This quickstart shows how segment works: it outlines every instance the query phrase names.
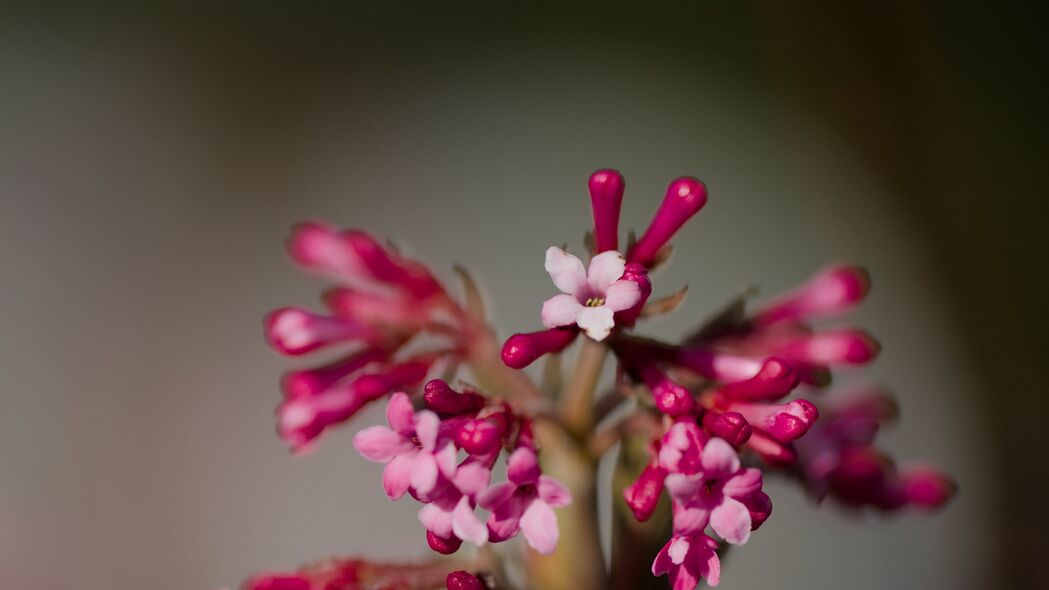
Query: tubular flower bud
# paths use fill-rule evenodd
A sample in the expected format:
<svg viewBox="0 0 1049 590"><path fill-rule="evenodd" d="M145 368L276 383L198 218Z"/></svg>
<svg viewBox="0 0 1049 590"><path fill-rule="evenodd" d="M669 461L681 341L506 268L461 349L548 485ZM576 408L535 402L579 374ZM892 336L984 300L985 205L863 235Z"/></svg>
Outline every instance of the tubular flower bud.
<svg viewBox="0 0 1049 590"><path fill-rule="evenodd" d="M480 455L485 455L491 452L500 445L503 431L499 424L487 419L473 419L465 422L456 433L456 444L461 448L471 454Z"/></svg>
<svg viewBox="0 0 1049 590"><path fill-rule="evenodd" d="M438 379L433 379L424 386L424 401L429 408L441 415L455 415L475 413L483 408L486 402L485 397L473 392L460 393L450 387L445 381Z"/></svg>
<svg viewBox="0 0 1049 590"><path fill-rule="evenodd" d="M696 347L679 349L674 356L674 361L678 364L710 379L723 383L721 390L726 396L752 400L773 400L784 396L795 388L799 381L796 373L791 365L785 360L775 357L758 359Z"/></svg>
<svg viewBox="0 0 1049 590"><path fill-rule="evenodd" d="M563 327L561 328L552 328L536 332L516 334L507 339L503 346L501 356L504 363L508 366L515 369L523 369L539 358L546 354L559 352L572 343L578 334L578 330L574 327Z"/></svg>
<svg viewBox="0 0 1049 590"><path fill-rule="evenodd" d="M612 250L618 250L618 231L621 203L625 187L625 183L622 176L615 170L608 169L597 171L591 175L588 184L591 200L594 224L594 236L596 248L596 253Z"/></svg>
<svg viewBox="0 0 1049 590"><path fill-rule="evenodd" d="M807 400L800 399L777 405L771 404L730 402L726 404L728 408L741 414L750 424L767 432L781 442L790 442L803 436L815 423L819 416L816 406Z"/></svg>
<svg viewBox="0 0 1049 590"><path fill-rule="evenodd" d="M908 504L925 509L933 509L940 508L950 500L957 492L957 486L953 480L937 469L925 467L912 467L899 470L899 480Z"/></svg>
<svg viewBox="0 0 1049 590"><path fill-rule="evenodd" d="M646 466L637 479L631 485L624 489L624 499L638 521L645 522L651 517L657 506L664 488L664 480L668 472L655 463Z"/></svg>
<svg viewBox="0 0 1049 590"><path fill-rule="evenodd" d="M426 535L428 546L434 551L443 555L451 555L458 551L461 546L463 541L453 534L448 537L440 537L432 532L427 530Z"/></svg>
<svg viewBox="0 0 1049 590"><path fill-rule="evenodd" d="M797 459L797 454L793 447L789 444L781 442L762 430L755 430L744 446L756 454L772 467L785 467L794 463Z"/></svg>
<svg viewBox="0 0 1049 590"><path fill-rule="evenodd" d="M722 413L712 410L708 410L703 414L702 425L711 435L725 440L735 447L742 445L749 439L752 433L752 427L740 412L731 411Z"/></svg>
<svg viewBox="0 0 1049 590"><path fill-rule="evenodd" d="M388 251L371 236L363 232L351 230L343 233L346 240L370 275L376 280L404 290L417 298L424 299L443 291L441 286L426 269L417 263L400 260Z"/></svg>
<svg viewBox="0 0 1049 590"><path fill-rule="evenodd" d="M870 276L862 267L841 265L824 269L798 288L779 297L767 304L756 313L753 320L760 327L783 321L808 321L837 315L846 312L862 301L870 290Z"/></svg>
<svg viewBox="0 0 1049 590"><path fill-rule="evenodd" d="M690 391L672 380L653 363L641 363L637 370L641 379L650 390L657 409L666 414L675 417L684 415L692 411L694 404L694 398Z"/></svg>
<svg viewBox="0 0 1049 590"><path fill-rule="evenodd" d="M306 270L327 276L343 282L357 282L362 279L366 270L355 250L349 245L340 232L324 224L316 222L303 222L295 225L286 243L286 249L295 263Z"/></svg>
<svg viewBox="0 0 1049 590"><path fill-rule="evenodd" d="M343 378L371 364L384 361L388 356L387 352L378 348L369 348L350 355L324 366L313 369L287 372L282 379L282 387L286 398L307 397L321 394Z"/></svg>
<svg viewBox="0 0 1049 590"><path fill-rule="evenodd" d="M814 333L785 341L776 347L777 352L789 358L813 365L854 365L865 364L873 360L880 351L880 345L865 331L854 329L844 329Z"/></svg>
<svg viewBox="0 0 1049 590"><path fill-rule="evenodd" d="M370 327L348 319L317 314L295 307L289 307L276 310L267 315L264 321L264 331L268 343L280 353L291 356L302 355L331 344L353 340L372 340L377 336Z"/></svg>
<svg viewBox="0 0 1049 590"><path fill-rule="evenodd" d="M663 247L683 225L707 203L707 189L701 181L691 177L683 177L674 181L669 185L662 203L656 212L648 228L628 254L628 261L639 263L647 267L652 263L658 253Z"/></svg>

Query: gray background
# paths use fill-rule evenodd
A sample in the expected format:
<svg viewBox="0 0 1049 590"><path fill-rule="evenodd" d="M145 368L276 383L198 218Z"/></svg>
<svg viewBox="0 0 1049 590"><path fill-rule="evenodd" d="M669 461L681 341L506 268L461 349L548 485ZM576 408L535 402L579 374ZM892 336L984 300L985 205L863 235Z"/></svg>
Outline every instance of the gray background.
<svg viewBox="0 0 1049 590"><path fill-rule="evenodd" d="M398 3L377 11L348 6L148 9L103 6L13 11L0 23L0 464L0 588L176 590L235 586L246 573L338 554L424 555L425 542L413 508L384 500L377 468L352 452L351 432L382 417L376 409L326 438L317 453L292 459L272 431L278 376L287 365L261 342L260 317L284 304L313 304L320 285L296 273L283 255L282 240L294 220L320 218L394 237L451 281L450 264L462 262L483 281L504 334L538 327L538 307L553 289L541 266L544 248L567 241L578 249L588 221L585 178L596 167L618 167L627 179L624 226L642 228L672 177L692 173L708 182L712 201L678 239L676 259L656 280L657 293L692 286L684 308L644 330L671 338L737 292L755 284L768 294L788 287L829 261L861 261L871 269L876 288L857 320L877 334L885 350L868 375L899 393L905 420L883 439L889 450L942 465L959 479L962 495L942 514L887 519L814 508L798 490L773 483L775 515L725 566L723 588L973 588L1028 579L1045 547L1044 517L1031 502L1046 490L1038 381L1043 220L1036 213L1034 162L1045 162L1043 68L1024 65L1037 52L1035 9L950 11L897 2L863 10L819 2L794 10L760 2L722 9L596 7L571 11L553 5L513 14L475 5L451 13Z"/></svg>

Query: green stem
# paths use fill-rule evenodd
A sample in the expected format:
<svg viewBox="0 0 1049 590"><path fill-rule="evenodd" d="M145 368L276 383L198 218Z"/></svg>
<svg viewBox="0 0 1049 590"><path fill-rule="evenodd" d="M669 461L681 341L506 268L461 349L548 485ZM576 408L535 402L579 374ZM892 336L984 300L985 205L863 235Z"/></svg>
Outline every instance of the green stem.
<svg viewBox="0 0 1049 590"><path fill-rule="evenodd" d="M576 436L582 438L588 434L593 425L594 417L593 399L596 386L609 350L606 344L586 338L581 349L575 370L563 394L561 402L561 414L566 427Z"/></svg>

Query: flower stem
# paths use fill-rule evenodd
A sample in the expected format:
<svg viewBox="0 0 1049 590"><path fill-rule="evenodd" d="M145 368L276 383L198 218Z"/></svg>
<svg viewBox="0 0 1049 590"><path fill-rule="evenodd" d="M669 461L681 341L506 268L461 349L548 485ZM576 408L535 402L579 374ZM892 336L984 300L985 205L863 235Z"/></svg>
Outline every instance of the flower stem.
<svg viewBox="0 0 1049 590"><path fill-rule="evenodd" d="M594 411L593 404L594 392L609 350L606 344L586 338L581 349L575 370L562 396L561 405L561 415L566 426L576 437L583 438L593 426Z"/></svg>

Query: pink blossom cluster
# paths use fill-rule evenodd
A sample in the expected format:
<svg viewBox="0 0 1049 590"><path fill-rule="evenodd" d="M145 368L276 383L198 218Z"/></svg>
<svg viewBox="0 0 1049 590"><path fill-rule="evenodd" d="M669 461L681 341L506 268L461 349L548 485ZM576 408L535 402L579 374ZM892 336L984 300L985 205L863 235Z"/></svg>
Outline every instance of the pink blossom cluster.
<svg viewBox="0 0 1049 590"><path fill-rule="evenodd" d="M507 404L489 399L473 392L458 393L443 381L435 379L426 384L424 398L426 409L415 412L408 394L396 392L390 399L387 409L388 426L373 426L360 431L354 438L355 448L367 459L385 464L382 486L390 500L398 500L407 493L423 505L419 513L431 549L443 554L455 553L464 540L479 546L487 542L503 542L522 532L530 547L541 553L550 554L556 548L559 532L553 509L568 505L571 500L570 492L554 479L541 473L530 420L517 413ZM491 468L504 450L507 454L507 482L491 485ZM486 526L474 512L478 506L490 512Z"/></svg>
<svg viewBox="0 0 1049 590"><path fill-rule="evenodd" d="M678 342L664 342L632 333L639 321L677 309L686 291L654 298L652 276L671 256L670 240L708 202L706 185L691 176L672 181L646 230L620 250L619 217L626 182L615 170L599 170L588 179L594 229L587 237L588 262L557 246L546 249L544 266L558 292L538 309L543 330L511 335L500 348L466 277L466 302L460 305L425 266L359 230L339 231L315 222L296 226L287 245L293 260L302 268L336 282L323 296L324 313L289 306L272 312L264 321L267 341L288 357L335 350L340 357L284 375L277 431L295 453L309 449L325 430L349 419L371 402L386 398L386 424L363 428L352 441L363 458L383 464L382 488L391 501L410 496L417 504L429 547L438 554L455 554L465 541L477 546L522 537L538 554L557 551L560 532L554 509L570 505L570 490L540 469L537 424L559 430L573 451L595 466L607 448L599 440L636 440L647 452L629 473L621 505L639 521L651 520L667 504L672 531L643 548L654 576L667 575L673 590L693 590L704 580L713 587L720 581L720 553L727 545L743 545L772 514L772 501L763 489L764 473L778 472L801 483L816 500L889 511L907 507L938 508L957 491L951 479L935 467L898 465L873 441L880 428L896 416L895 402L879 388L862 387L842 396L823 392L840 370L865 365L877 357L881 347L867 332L840 321L869 295L871 280L864 269L846 264L827 267L796 288L750 309L743 297ZM355 590L359 588L432 588L442 583L450 590L494 589L493 577L472 567L436 578L426 566L395 568L349 560L293 574L257 576L247 590ZM561 390L566 400L550 400L520 371L546 355L552 359L579 339L586 343L576 371L590 372ZM606 355L618 361L614 387L595 407L591 396ZM448 383L462 365L493 386L456 391ZM601 415L577 421L570 396L582 393L582 411ZM601 406L626 408L603 430L593 425L612 414ZM492 472L504 456L507 480L493 484Z"/></svg>

